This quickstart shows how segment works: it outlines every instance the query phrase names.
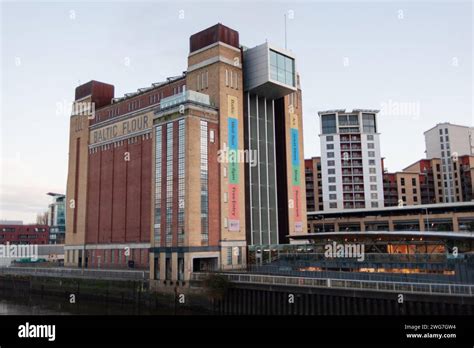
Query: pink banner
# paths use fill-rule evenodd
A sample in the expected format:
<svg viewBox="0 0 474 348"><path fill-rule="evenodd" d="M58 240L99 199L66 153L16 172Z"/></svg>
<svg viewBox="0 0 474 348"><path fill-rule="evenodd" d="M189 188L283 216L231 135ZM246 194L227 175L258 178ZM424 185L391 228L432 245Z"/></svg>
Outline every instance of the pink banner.
<svg viewBox="0 0 474 348"><path fill-rule="evenodd" d="M232 220L239 220L239 186L238 184L229 184L229 219Z"/></svg>
<svg viewBox="0 0 474 348"><path fill-rule="evenodd" d="M300 191L300 187L298 186L293 186L293 193L294 207L295 217L294 221L297 222L301 222L302 220L301 212L301 208L300 204L301 202Z"/></svg>

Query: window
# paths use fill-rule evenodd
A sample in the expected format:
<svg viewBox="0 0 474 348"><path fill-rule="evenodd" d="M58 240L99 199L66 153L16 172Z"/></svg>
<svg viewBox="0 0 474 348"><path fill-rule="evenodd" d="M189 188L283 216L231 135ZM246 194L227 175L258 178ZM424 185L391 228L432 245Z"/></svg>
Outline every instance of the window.
<svg viewBox="0 0 474 348"><path fill-rule="evenodd" d="M335 183L336 182L336 178L331 176L332 177L328 177L328 182L331 183Z"/></svg>
<svg viewBox="0 0 474 348"><path fill-rule="evenodd" d="M327 163L328 167L331 166L335 166L335 161L333 160L328 160Z"/></svg>
<svg viewBox="0 0 474 348"><path fill-rule="evenodd" d="M376 174L376 168L371 167L370 169L369 167L369 173L372 174Z"/></svg>
<svg viewBox="0 0 474 348"><path fill-rule="evenodd" d="M328 158L334 158L334 152L328 152L327 155Z"/></svg>
<svg viewBox="0 0 474 348"><path fill-rule="evenodd" d="M232 247L228 247L227 250L227 265L232 265Z"/></svg>
<svg viewBox="0 0 474 348"><path fill-rule="evenodd" d="M418 200L417 196L414 196L413 199L414 202L418 202Z"/></svg>
<svg viewBox="0 0 474 348"><path fill-rule="evenodd" d="M224 192L224 203L227 203L228 201L228 193L226 192Z"/></svg>
<svg viewBox="0 0 474 348"><path fill-rule="evenodd" d="M374 136L372 135L367 135L367 140L369 141L373 141L374 140Z"/></svg>
<svg viewBox="0 0 474 348"><path fill-rule="evenodd" d="M405 184L405 178L401 178L401 180L400 181L402 186L406 185Z"/></svg>
<svg viewBox="0 0 474 348"><path fill-rule="evenodd" d="M332 200L336 200L337 199L337 195L335 194L329 194L329 199Z"/></svg>
<svg viewBox="0 0 474 348"><path fill-rule="evenodd" d="M333 192L336 191L336 185L329 185L329 191Z"/></svg>
<svg viewBox="0 0 474 348"><path fill-rule="evenodd" d="M368 151L368 156L371 157L375 157L375 152L373 151Z"/></svg>
<svg viewBox="0 0 474 348"><path fill-rule="evenodd" d="M237 263L237 264L241 265L239 264L242 264L242 247L238 247Z"/></svg>
<svg viewBox="0 0 474 348"><path fill-rule="evenodd" d="M377 180L376 176L370 176L370 182L376 182Z"/></svg>
<svg viewBox="0 0 474 348"><path fill-rule="evenodd" d="M161 229L162 189L162 146L163 148L162 139L163 141L162 132L162 126L156 126L155 155L155 161L156 165L155 174L155 212L154 235L155 245L160 247L161 243ZM110 262L113 263L113 260Z"/></svg>
<svg viewBox="0 0 474 348"><path fill-rule="evenodd" d="M227 68L225 71L225 84L228 88L229 84L229 74Z"/></svg>
<svg viewBox="0 0 474 348"><path fill-rule="evenodd" d="M337 208L337 203L335 202L331 202L329 205L330 208Z"/></svg>
<svg viewBox="0 0 474 348"><path fill-rule="evenodd" d="M448 129L446 127L444 131L446 135L447 133L448 135Z"/></svg>
<svg viewBox="0 0 474 348"><path fill-rule="evenodd" d="M204 88L208 88L208 72L207 70L204 74L203 80L204 78L203 87Z"/></svg>
<svg viewBox="0 0 474 348"><path fill-rule="evenodd" d="M367 143L368 149L374 149L374 143Z"/></svg>
<svg viewBox="0 0 474 348"><path fill-rule="evenodd" d="M439 134L442 135L443 135L443 130L441 129L439 129Z"/></svg>
<svg viewBox="0 0 474 348"><path fill-rule="evenodd" d="M210 137L210 143L214 143L215 141L215 134L214 130L210 130L210 135L209 133Z"/></svg>
<svg viewBox="0 0 474 348"><path fill-rule="evenodd" d="M402 194L405 194L406 193L406 189L404 188L402 188L401 191Z"/></svg>
<svg viewBox="0 0 474 348"><path fill-rule="evenodd" d="M374 184L370 185L370 190L375 191L377 190L377 185L372 185Z"/></svg>
<svg viewBox="0 0 474 348"><path fill-rule="evenodd" d="M336 118L335 114L329 114L327 115L323 115L321 116L322 128L322 133L325 134L336 133Z"/></svg>
<svg viewBox="0 0 474 348"><path fill-rule="evenodd" d="M412 178L412 185L415 186L416 186L416 179L414 178Z"/></svg>
<svg viewBox="0 0 474 348"><path fill-rule="evenodd" d="M200 175L201 197L201 243L207 246L208 242L208 143L208 125L206 121L200 121Z"/></svg>
<svg viewBox="0 0 474 348"><path fill-rule="evenodd" d="M334 139L334 137L332 136L327 136L326 139L327 142L332 142Z"/></svg>
<svg viewBox="0 0 474 348"><path fill-rule="evenodd" d="M272 50L270 50L270 78L277 81L295 87L294 70L294 60L291 58Z"/></svg>
<svg viewBox="0 0 474 348"><path fill-rule="evenodd" d="M371 193L371 199L378 199L378 194L376 193Z"/></svg>
<svg viewBox="0 0 474 348"><path fill-rule="evenodd" d="M367 133L375 133L376 131L376 125L375 118L375 114L371 114L363 113L362 116L363 127L363 131Z"/></svg>
<svg viewBox="0 0 474 348"><path fill-rule="evenodd" d="M369 165L375 165L375 160L371 159L370 161L369 159Z"/></svg>
<svg viewBox="0 0 474 348"><path fill-rule="evenodd" d="M328 170L328 174L331 175L331 174L335 174L335 168L329 168Z"/></svg>
<svg viewBox="0 0 474 348"><path fill-rule="evenodd" d="M371 207L373 208L377 208L378 206L378 202L371 202Z"/></svg>
<svg viewBox="0 0 474 348"><path fill-rule="evenodd" d="M326 147L327 150L333 150L334 148L334 144L327 144Z"/></svg>
<svg viewBox="0 0 474 348"><path fill-rule="evenodd" d="M340 115L339 114L338 119L339 126L355 126L359 125L358 116L359 115Z"/></svg>

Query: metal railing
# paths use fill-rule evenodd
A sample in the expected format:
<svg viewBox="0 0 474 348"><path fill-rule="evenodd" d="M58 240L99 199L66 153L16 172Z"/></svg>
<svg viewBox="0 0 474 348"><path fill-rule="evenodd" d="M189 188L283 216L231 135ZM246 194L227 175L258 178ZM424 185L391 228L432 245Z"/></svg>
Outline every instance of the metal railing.
<svg viewBox="0 0 474 348"><path fill-rule="evenodd" d="M49 267L0 267L0 275L27 275L49 277L78 278L98 279L121 280L145 280L149 279L149 271L139 270L122 270L100 269L51 268Z"/></svg>
<svg viewBox="0 0 474 348"><path fill-rule="evenodd" d="M474 293L474 285L450 284L390 282L375 281L322 278L290 277L266 275L219 273L220 275L224 276L231 282L236 283L259 284L269 285L292 286L319 288L328 288L367 291L390 292L399 292L417 294L424 294L454 296L467 296L472 297ZM191 280L200 281L205 279L210 275L207 273L191 273Z"/></svg>

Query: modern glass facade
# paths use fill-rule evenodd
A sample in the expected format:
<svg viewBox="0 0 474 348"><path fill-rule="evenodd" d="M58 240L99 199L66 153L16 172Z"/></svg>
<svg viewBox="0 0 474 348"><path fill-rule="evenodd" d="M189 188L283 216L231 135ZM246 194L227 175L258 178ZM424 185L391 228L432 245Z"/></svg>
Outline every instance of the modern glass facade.
<svg viewBox="0 0 474 348"><path fill-rule="evenodd" d="M295 87L295 76L294 59L286 56L273 50L269 50L270 58L270 79Z"/></svg>
<svg viewBox="0 0 474 348"><path fill-rule="evenodd" d="M53 203L49 204L48 220L48 224L50 227L49 244L60 244L64 243L65 229L65 196L61 194L57 194L49 193L53 198Z"/></svg>
<svg viewBox="0 0 474 348"><path fill-rule="evenodd" d="M257 165L253 166L247 162L249 175L250 214L251 244L274 244L278 243L278 224L276 182L274 128L274 123L275 113L273 100L255 95L247 94L247 108L249 141L248 142L249 150L256 154Z"/></svg>
<svg viewBox="0 0 474 348"><path fill-rule="evenodd" d="M201 245L208 245L208 206L209 208L208 199L208 135L208 126L206 121L200 121L200 175L201 197Z"/></svg>

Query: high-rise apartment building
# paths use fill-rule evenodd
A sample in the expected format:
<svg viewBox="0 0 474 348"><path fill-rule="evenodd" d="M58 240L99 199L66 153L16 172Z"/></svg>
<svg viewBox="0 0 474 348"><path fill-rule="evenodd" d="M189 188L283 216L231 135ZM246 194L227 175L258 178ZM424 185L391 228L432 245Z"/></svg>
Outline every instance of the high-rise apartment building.
<svg viewBox="0 0 474 348"><path fill-rule="evenodd" d="M420 185L420 174L416 172L398 172L394 173L383 173L384 201L385 206L396 206L415 205L422 204L422 197Z"/></svg>
<svg viewBox="0 0 474 348"><path fill-rule="evenodd" d="M380 143L376 116L379 110L369 110L357 109L352 111L340 110L332 110L319 112L321 131L320 137L321 143L321 154L322 188L324 210L362 208L375 208L384 206L384 197L380 148Z"/></svg>
<svg viewBox="0 0 474 348"><path fill-rule="evenodd" d="M313 157L309 159L305 159L305 172L306 192L306 196L307 212L318 211L322 211L324 208L323 201L322 186L321 157Z"/></svg>
<svg viewBox="0 0 474 348"><path fill-rule="evenodd" d="M439 158L441 162L441 166L442 192L443 202L457 202L462 200L460 193L460 178L454 176L459 170L458 158L462 156L470 156L474 155L474 143L473 139L474 133L474 128L465 126L456 125L448 123L441 123L425 132L426 155L427 159Z"/></svg>
<svg viewBox="0 0 474 348"><path fill-rule="evenodd" d="M446 202L446 189L449 184L444 181L445 175L448 180L450 174L452 178L452 186L454 198L456 202L470 201L474 198L473 194L474 172L474 156L463 155L465 156L457 156L451 159L451 173L444 173L443 170L442 159L438 158L426 159L422 159L403 169L403 172L411 172L418 173L420 182L421 198L422 204L441 203Z"/></svg>
<svg viewBox="0 0 474 348"><path fill-rule="evenodd" d="M303 152L301 93L294 55L267 43L248 49L240 47L238 31L218 24L191 36L187 70L183 74L118 98L114 98L114 86L94 81L76 88L76 103L71 120L67 205L66 264L82 267L149 267L153 286L174 284L187 281L192 271L245 267L248 246L285 243L287 234L306 233L306 192L301 177L304 167ZM269 256L270 248L262 248L264 258Z"/></svg>

